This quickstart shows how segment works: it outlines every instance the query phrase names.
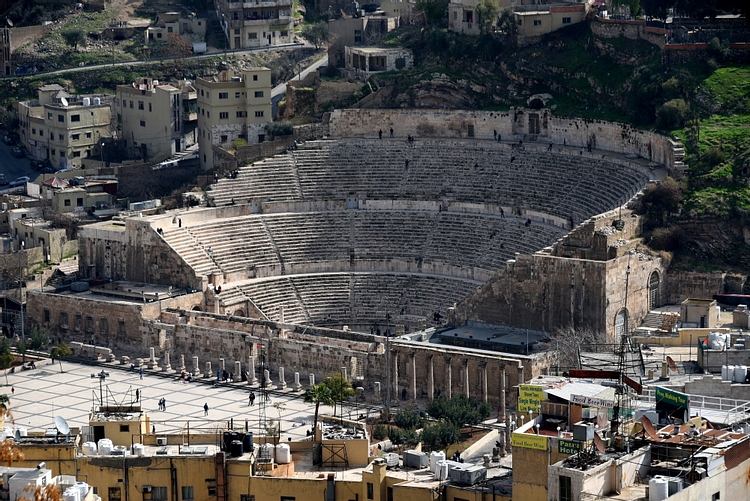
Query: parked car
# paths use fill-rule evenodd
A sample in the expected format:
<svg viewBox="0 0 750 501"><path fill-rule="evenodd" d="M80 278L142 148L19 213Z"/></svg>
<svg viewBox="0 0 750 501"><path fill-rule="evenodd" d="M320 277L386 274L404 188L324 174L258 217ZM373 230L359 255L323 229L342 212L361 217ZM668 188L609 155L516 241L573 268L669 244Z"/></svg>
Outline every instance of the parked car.
<svg viewBox="0 0 750 501"><path fill-rule="evenodd" d="M45 163L42 161L32 159L31 161L30 159L30 164L33 169L37 171L39 171L45 167Z"/></svg>
<svg viewBox="0 0 750 501"><path fill-rule="evenodd" d="M20 147L16 146L12 146L14 147L11 147L11 154L16 157L19 158L23 157L25 155L24 154Z"/></svg>
<svg viewBox="0 0 750 501"><path fill-rule="evenodd" d="M10 185L12 187L25 186L28 181L29 183L30 179L28 176L22 176L11 182Z"/></svg>
<svg viewBox="0 0 750 501"><path fill-rule="evenodd" d="M5 174L1 173L0 174L0 185L2 185L4 186L9 184L9 182Z"/></svg>
<svg viewBox="0 0 750 501"><path fill-rule="evenodd" d="M4 135L2 139L5 144L12 145L14 142L14 140L8 135Z"/></svg>
<svg viewBox="0 0 750 501"><path fill-rule="evenodd" d="M43 174L51 174L56 172L56 171L53 167L49 166L44 166L39 172Z"/></svg>

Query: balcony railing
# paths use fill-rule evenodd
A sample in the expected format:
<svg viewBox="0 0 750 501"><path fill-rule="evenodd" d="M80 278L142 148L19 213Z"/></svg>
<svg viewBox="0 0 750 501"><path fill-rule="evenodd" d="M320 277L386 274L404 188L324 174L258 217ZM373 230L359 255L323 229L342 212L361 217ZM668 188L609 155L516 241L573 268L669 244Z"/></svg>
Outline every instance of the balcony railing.
<svg viewBox="0 0 750 501"><path fill-rule="evenodd" d="M269 24L284 24L288 23L293 19L292 16L286 15L287 16L281 15L277 17L266 18L248 19L244 20L244 26L264 25Z"/></svg>

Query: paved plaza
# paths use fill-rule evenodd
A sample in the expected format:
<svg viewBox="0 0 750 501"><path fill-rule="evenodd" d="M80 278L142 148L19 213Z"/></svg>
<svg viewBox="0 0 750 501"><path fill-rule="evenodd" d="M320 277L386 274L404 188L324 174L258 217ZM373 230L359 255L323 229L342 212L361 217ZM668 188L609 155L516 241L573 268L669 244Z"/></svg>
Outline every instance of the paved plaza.
<svg viewBox="0 0 750 501"><path fill-rule="evenodd" d="M59 362L51 363L48 359L37 362L36 369L7 374L7 386L5 376L0 375L1 393L7 393L11 400L10 408L16 425L27 428L30 433L54 428L54 416L63 416L73 428L88 426L90 413L98 404L101 389L104 405L128 405L135 400L135 390L139 390L142 410L147 413L158 434L178 433L190 429L192 433L198 430L212 431L226 428L231 419L235 429L244 429L246 420L251 431L258 432L262 397L258 387L252 388L246 383L235 383L216 386L209 382L180 382L176 374L160 375L146 371L141 380L138 372L120 369L116 366L93 366L63 362L61 374ZM282 420L282 441L303 439L312 427L314 405L304 403L300 393L288 389L281 391L272 391L265 407L267 420ZM253 406L249 406L248 398L251 388L257 396ZM332 407L321 406L320 415L333 413ZM102 382L101 388L99 374L103 369L110 374ZM159 401L166 398L166 411L159 410ZM204 416L204 404L208 404L208 416ZM347 405L344 416L348 417L350 409Z"/></svg>

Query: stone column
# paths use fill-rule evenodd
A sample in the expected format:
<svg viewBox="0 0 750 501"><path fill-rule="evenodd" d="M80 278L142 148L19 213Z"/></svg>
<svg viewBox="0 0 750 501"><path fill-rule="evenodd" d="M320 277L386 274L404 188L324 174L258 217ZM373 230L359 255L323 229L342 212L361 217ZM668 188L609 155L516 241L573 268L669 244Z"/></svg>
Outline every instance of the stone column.
<svg viewBox="0 0 750 501"><path fill-rule="evenodd" d="M248 384L257 384L258 381L256 375L255 360L256 356L248 356Z"/></svg>
<svg viewBox="0 0 750 501"><path fill-rule="evenodd" d="M220 358L219 361L219 368L222 372L227 369L226 368L225 360L224 358Z"/></svg>
<svg viewBox="0 0 750 501"><path fill-rule="evenodd" d="M434 366L433 355L428 355L428 377L427 382L428 400L433 402L434 398L434 394L435 390L434 385Z"/></svg>
<svg viewBox="0 0 750 501"><path fill-rule="evenodd" d="M294 383L293 390L296 391L300 391L302 387L300 383L300 377L299 372L294 372Z"/></svg>
<svg viewBox="0 0 750 501"><path fill-rule="evenodd" d="M179 362L180 368L179 366L180 371L186 371L185 360L184 354L181 354L179 358Z"/></svg>
<svg viewBox="0 0 750 501"><path fill-rule="evenodd" d="M310 387L316 386L315 385L315 376L312 372L310 375L309 373L309 379Z"/></svg>
<svg viewBox="0 0 750 501"><path fill-rule="evenodd" d="M506 412L505 419L505 438L506 436L505 445L505 451L508 453L512 453L512 447L511 442L512 432L513 432L511 423L510 414Z"/></svg>
<svg viewBox="0 0 750 501"><path fill-rule="evenodd" d="M264 383L265 381L264 387L266 388L270 387L271 382L270 377L270 373L268 369L265 369L264 372Z"/></svg>
<svg viewBox="0 0 750 501"><path fill-rule="evenodd" d="M445 399L452 399L452 369L451 358L447 357L445 361L447 365L446 386L447 384Z"/></svg>
<svg viewBox="0 0 750 501"><path fill-rule="evenodd" d="M286 389L287 386L285 380L284 367L279 367L278 372L279 370L279 383L278 388L281 389Z"/></svg>
<svg viewBox="0 0 750 501"><path fill-rule="evenodd" d="M505 368L504 364L500 364L500 412L497 420L501 422L505 420L506 412L506 379Z"/></svg>
<svg viewBox="0 0 750 501"><path fill-rule="evenodd" d="M210 378L214 377L213 376L211 362L206 362L205 367L205 377Z"/></svg>
<svg viewBox="0 0 750 501"><path fill-rule="evenodd" d="M392 379L392 388L388 390L391 391L393 396L395 394L396 399L400 398L398 390L398 378L399 352L395 351L393 353L393 363L392 372L393 370Z"/></svg>
<svg viewBox="0 0 750 501"><path fill-rule="evenodd" d="M465 361L464 359L464 393L468 400L469 397L470 399L469 382L469 367L468 369L469 362L467 358Z"/></svg>
<svg viewBox="0 0 750 501"><path fill-rule="evenodd" d="M376 381L375 383L374 381L374 391L376 400L378 401L380 400L381 384L381 383Z"/></svg>
<svg viewBox="0 0 750 501"><path fill-rule="evenodd" d="M345 366L340 368L340 372L344 380L348 380L347 368Z"/></svg>
<svg viewBox="0 0 750 501"><path fill-rule="evenodd" d="M147 366L149 369L153 369L156 367L155 352L155 348L150 346L149 351L149 360Z"/></svg>
<svg viewBox="0 0 750 501"><path fill-rule="evenodd" d="M415 353L410 353L411 375L411 399L414 403L417 398L417 379L416 360Z"/></svg>
<svg viewBox="0 0 750 501"><path fill-rule="evenodd" d="M520 365L517 366L518 376L518 385L523 384L525 383L524 376L524 366Z"/></svg>
<svg viewBox="0 0 750 501"><path fill-rule="evenodd" d="M488 402L488 393L487 374L488 374L486 362L481 365L482 390L483 402Z"/></svg>
<svg viewBox="0 0 750 501"><path fill-rule="evenodd" d="M166 372L172 372L170 360L170 356L168 351L165 351L163 359L163 370Z"/></svg>
<svg viewBox="0 0 750 501"><path fill-rule="evenodd" d="M199 357L197 356L193 356L192 359L192 366L193 374L194 376L198 376L200 375L199 362Z"/></svg>

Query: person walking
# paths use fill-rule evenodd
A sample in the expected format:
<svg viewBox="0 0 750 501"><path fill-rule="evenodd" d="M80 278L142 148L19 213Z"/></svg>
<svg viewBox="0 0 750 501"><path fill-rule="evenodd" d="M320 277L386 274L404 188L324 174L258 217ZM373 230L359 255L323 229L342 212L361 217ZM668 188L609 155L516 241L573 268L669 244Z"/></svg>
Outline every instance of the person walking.
<svg viewBox="0 0 750 501"><path fill-rule="evenodd" d="M379 131L379 139L383 140L382 139L383 132L381 128Z"/></svg>
<svg viewBox="0 0 750 501"><path fill-rule="evenodd" d="M166 398L162 398L162 411L166 411Z"/></svg>
<svg viewBox="0 0 750 501"><path fill-rule="evenodd" d="M393 138L394 136L394 131L392 127L390 129L390 137Z"/></svg>
<svg viewBox="0 0 750 501"><path fill-rule="evenodd" d="M204 416L208 416L209 411L209 407L207 402L205 402L203 407L204 411Z"/></svg>
<svg viewBox="0 0 750 501"><path fill-rule="evenodd" d="M138 389L136 389L135 394L135 401L136 403L140 401L140 390Z"/></svg>
<svg viewBox="0 0 750 501"><path fill-rule="evenodd" d="M139 371L139 376L142 381L144 374L143 368L140 368Z"/></svg>

